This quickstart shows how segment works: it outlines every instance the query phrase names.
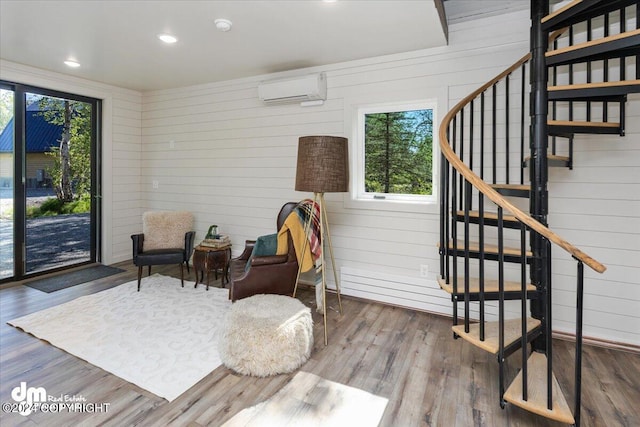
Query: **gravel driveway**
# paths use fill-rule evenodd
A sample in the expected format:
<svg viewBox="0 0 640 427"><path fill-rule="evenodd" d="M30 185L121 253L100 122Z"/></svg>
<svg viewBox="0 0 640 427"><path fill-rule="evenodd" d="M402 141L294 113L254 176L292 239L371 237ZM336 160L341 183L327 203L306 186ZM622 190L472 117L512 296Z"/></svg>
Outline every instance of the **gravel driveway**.
<svg viewBox="0 0 640 427"><path fill-rule="evenodd" d="M90 245L90 214L78 214L60 215L52 217L43 217L27 220L27 272L31 272L68 265L77 262L88 260L90 255L89 249ZM13 261L12 222L5 219L0 219L0 278L12 275Z"/></svg>

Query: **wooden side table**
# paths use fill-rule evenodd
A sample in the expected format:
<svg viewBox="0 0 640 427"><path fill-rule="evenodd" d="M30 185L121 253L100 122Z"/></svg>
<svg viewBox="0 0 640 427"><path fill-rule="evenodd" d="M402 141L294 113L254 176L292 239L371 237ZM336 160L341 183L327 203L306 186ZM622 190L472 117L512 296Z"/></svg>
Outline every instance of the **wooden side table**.
<svg viewBox="0 0 640 427"><path fill-rule="evenodd" d="M218 248L199 245L194 248L193 260L193 264L196 275L195 287L200 283L204 283L204 275L206 271L206 291L209 287L209 276L212 271L215 275L215 279L217 279L218 270L222 270L222 284L229 283L228 270L231 257L231 245L220 248Z"/></svg>

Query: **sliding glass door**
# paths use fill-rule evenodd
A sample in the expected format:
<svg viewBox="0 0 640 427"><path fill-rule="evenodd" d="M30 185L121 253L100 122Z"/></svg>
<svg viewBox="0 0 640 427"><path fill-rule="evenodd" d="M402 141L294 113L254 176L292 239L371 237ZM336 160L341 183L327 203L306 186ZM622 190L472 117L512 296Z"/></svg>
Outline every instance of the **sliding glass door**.
<svg viewBox="0 0 640 427"><path fill-rule="evenodd" d="M11 277L15 279L96 261L99 257L97 227L99 207L98 166L98 119L99 100L15 84L4 84L5 90L13 95L13 125L8 124L0 135L0 141L11 138L12 150L12 175L5 173L3 165L2 178L7 184L2 194L3 204L12 213L3 215L0 231L2 235L2 280ZM1 151L2 161L11 164L8 155ZM9 238L5 244L5 233Z"/></svg>
<svg viewBox="0 0 640 427"><path fill-rule="evenodd" d="M15 127L14 114L14 90L9 86L0 84L0 281L14 276L14 184L14 166L15 160L13 135Z"/></svg>

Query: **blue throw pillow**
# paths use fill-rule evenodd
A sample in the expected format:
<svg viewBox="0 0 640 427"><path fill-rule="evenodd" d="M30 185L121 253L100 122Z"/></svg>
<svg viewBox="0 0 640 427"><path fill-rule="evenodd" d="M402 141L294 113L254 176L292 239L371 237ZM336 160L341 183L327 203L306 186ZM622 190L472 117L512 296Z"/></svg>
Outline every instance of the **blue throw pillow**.
<svg viewBox="0 0 640 427"><path fill-rule="evenodd" d="M266 235L258 237L255 243L251 254L245 267L245 272L250 269L252 259L256 256L261 256L276 255L277 251L277 233L273 233L275 234Z"/></svg>

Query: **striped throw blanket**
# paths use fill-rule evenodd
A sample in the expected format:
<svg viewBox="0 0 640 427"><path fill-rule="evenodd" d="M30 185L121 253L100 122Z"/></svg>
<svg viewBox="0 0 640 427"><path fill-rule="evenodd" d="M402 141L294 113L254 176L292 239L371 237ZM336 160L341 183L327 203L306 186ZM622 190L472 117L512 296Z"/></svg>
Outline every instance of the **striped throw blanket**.
<svg viewBox="0 0 640 427"><path fill-rule="evenodd" d="M288 216L278 233L278 248L277 253L282 254L286 253L288 245L288 233L290 233L295 250L298 262L302 266L301 271L306 272L314 268L315 270L315 279L317 310L321 313L323 308L322 301L322 267L321 263L322 247L322 240L320 222L320 206L312 200L306 199L300 202ZM310 217L311 223L309 229L305 230ZM303 251L303 247L307 248Z"/></svg>
<svg viewBox="0 0 640 427"><path fill-rule="evenodd" d="M322 280L322 273L323 265L321 264L322 246L322 237L320 221L320 206L312 200L306 199L298 203L295 211L299 218L301 223L306 227L311 216L311 221L310 226L306 233L314 263L315 269L315 287L317 311L323 313Z"/></svg>
<svg viewBox="0 0 640 427"><path fill-rule="evenodd" d="M314 263L316 264L322 253L322 240L320 222L320 206L311 199L305 199L298 203L295 209L295 213L297 214L301 224L302 224L305 228L311 215L311 223L306 235L313 258Z"/></svg>

